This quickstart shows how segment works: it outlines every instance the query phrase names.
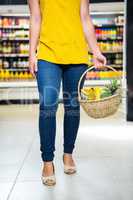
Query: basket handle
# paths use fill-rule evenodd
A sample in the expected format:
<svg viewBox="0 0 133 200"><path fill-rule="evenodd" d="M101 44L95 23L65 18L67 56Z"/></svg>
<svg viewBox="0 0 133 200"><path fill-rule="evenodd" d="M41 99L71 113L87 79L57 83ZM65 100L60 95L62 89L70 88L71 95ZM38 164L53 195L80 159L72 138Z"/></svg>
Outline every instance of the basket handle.
<svg viewBox="0 0 133 200"><path fill-rule="evenodd" d="M81 82L86 73L90 71L95 68L97 67L94 66L92 66L88 68L82 75L79 80L78 87L78 95L79 101L81 99L80 88ZM117 72L117 70L112 67L108 65L106 65L101 68L99 69L103 69L106 68L110 69L115 72ZM120 80L121 82L121 79ZM122 82L121 83L122 85Z"/></svg>

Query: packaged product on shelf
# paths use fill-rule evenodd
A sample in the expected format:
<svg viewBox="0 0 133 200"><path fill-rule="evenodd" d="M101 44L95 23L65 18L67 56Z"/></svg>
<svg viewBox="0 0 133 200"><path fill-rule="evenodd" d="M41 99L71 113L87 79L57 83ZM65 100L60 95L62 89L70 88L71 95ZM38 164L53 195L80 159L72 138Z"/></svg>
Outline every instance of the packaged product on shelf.
<svg viewBox="0 0 133 200"><path fill-rule="evenodd" d="M2 38L2 30L0 28L0 38Z"/></svg>
<svg viewBox="0 0 133 200"><path fill-rule="evenodd" d="M117 16L114 20L116 25L123 25L124 23L124 16L120 15L121 16Z"/></svg>
<svg viewBox="0 0 133 200"><path fill-rule="evenodd" d="M2 17L0 15L0 27L2 27Z"/></svg>
<svg viewBox="0 0 133 200"><path fill-rule="evenodd" d="M14 16L0 16L0 35L1 39L0 46L0 50L1 58L2 62L0 62L0 69L2 65L2 69L0 73L0 77L4 77L0 80L28 80L33 79L32 74L28 70L28 63L29 41L29 16L22 16L17 14ZM121 67L119 71L119 77L122 73L122 69L123 57L122 53L123 37L123 16L120 14L105 14L98 13L100 14L92 14L92 18L95 24L96 36L98 40L98 44L102 52L106 54L107 60L108 65L114 65L114 67L119 66ZM97 70L87 73L87 78L92 80L96 80L103 79L101 80L110 79L116 77L116 74L110 71L105 71L101 72ZM89 53L88 57L90 66L93 65L93 55ZM3 70L9 70L9 73Z"/></svg>
<svg viewBox="0 0 133 200"><path fill-rule="evenodd" d="M0 69L2 69L3 63L2 64L2 59L0 59Z"/></svg>
<svg viewBox="0 0 133 200"><path fill-rule="evenodd" d="M6 58L3 58L3 67L4 69L9 68L9 63Z"/></svg>
<svg viewBox="0 0 133 200"><path fill-rule="evenodd" d="M2 52L3 48L1 42L0 44L0 54L2 54Z"/></svg>

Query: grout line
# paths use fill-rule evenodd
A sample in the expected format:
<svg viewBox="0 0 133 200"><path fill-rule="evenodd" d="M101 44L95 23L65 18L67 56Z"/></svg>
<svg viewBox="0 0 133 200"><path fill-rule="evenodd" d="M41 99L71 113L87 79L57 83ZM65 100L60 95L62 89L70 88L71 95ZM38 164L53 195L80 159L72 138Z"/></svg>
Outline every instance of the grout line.
<svg viewBox="0 0 133 200"><path fill-rule="evenodd" d="M35 140L34 136L33 138L30 145L24 158L20 167L20 169L19 169L13 184L9 193L6 199L7 200L9 200L15 186L17 182L18 176L19 176L21 171L28 156L32 148L32 146L34 142L34 138Z"/></svg>

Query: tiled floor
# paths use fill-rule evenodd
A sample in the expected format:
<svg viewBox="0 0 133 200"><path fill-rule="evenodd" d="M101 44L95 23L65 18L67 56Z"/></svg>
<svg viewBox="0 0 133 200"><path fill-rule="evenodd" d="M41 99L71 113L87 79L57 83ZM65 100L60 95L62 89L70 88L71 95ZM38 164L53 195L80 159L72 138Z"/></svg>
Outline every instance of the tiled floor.
<svg viewBox="0 0 133 200"><path fill-rule="evenodd" d="M76 145L75 157L78 169L78 173L72 176L68 176L63 173L62 164L62 142L63 144L62 135L62 112L63 110L62 105L59 106L57 120L56 154L55 161L57 184L54 188L49 188L42 185L40 177L41 173L41 161L39 149L38 124L38 105L12 105L8 106L0 106L0 200L69 200L117 200L133 200L133 144L132 123L126 122L125 117L125 112L123 106L121 106L116 114L106 119L95 120L90 118L82 111L81 118L81 124Z"/></svg>

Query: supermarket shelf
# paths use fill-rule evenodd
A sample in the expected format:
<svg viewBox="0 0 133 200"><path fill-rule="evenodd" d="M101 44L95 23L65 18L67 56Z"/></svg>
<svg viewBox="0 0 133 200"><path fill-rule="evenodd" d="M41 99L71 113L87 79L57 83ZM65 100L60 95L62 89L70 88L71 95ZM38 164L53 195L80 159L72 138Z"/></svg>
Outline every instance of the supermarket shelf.
<svg viewBox="0 0 133 200"><path fill-rule="evenodd" d="M29 55L27 54L21 54L17 53L19 54L0 54L0 57L29 57Z"/></svg>
<svg viewBox="0 0 133 200"><path fill-rule="evenodd" d="M6 6L2 7L5 8L5 13L1 13L1 16L6 17L28 17L31 15L29 13L26 13L22 12L24 13L16 12L16 8L21 9L19 10L24 11L25 10L27 12L26 9L27 8L28 10L28 6L19 5L15 6L15 7L11 5L12 6L8 5L7 7L9 10L9 6L12 11L14 10L15 13L11 12L13 13L11 13L6 10ZM22 6L23 8L24 10L22 10Z"/></svg>
<svg viewBox="0 0 133 200"><path fill-rule="evenodd" d="M0 88L0 104L9 104L7 105L14 103L24 104L35 103L39 103L39 96L37 88L35 83L34 81L34 85L35 86L31 85L32 87L11 87L11 81L9 87L4 88ZM62 95L63 97L62 93L62 89L60 91L59 98L59 102L62 102ZM123 87L123 91L126 91L125 88L126 87ZM126 92L123 94L125 94L124 97L126 97ZM21 85L23 86L25 84ZM17 84L18 86L18 81ZM62 87L62 85L60 86ZM29 82L28 83L29 85Z"/></svg>
<svg viewBox="0 0 133 200"><path fill-rule="evenodd" d="M0 57L29 57L29 54L21 54L17 53L19 54L0 54ZM102 51L102 53L106 54L110 54L123 53L123 51ZM89 52L87 53L91 54L93 53Z"/></svg>
<svg viewBox="0 0 133 200"><path fill-rule="evenodd" d="M101 39L97 38L97 41L123 41L123 38L118 38L114 39L110 38Z"/></svg>
<svg viewBox="0 0 133 200"><path fill-rule="evenodd" d="M3 89L5 88L0 88L0 104L9 104L7 105L14 103L18 103L22 104L25 103L29 103L31 100L31 104L33 100L37 100L39 99L38 92L36 87L23 87L21 88L15 87L13 88L9 88Z"/></svg>
<svg viewBox="0 0 133 200"><path fill-rule="evenodd" d="M106 84L110 84L110 81L113 79L107 80L89 80L91 79L85 81L85 86L105 86ZM118 82L120 83L119 79Z"/></svg>
<svg viewBox="0 0 133 200"><path fill-rule="evenodd" d="M1 38L0 40L1 42L4 41L8 41L6 40L11 41L25 41L29 42L29 38ZM114 39L108 38L103 39L97 38L98 43L99 42L103 42L101 41L105 42L110 41L110 42L117 41L123 41L123 38L118 38Z"/></svg>
<svg viewBox="0 0 133 200"><path fill-rule="evenodd" d="M32 87L37 87L37 85L36 81L11 81L7 82L0 82L0 88L20 88L29 87L27 88ZM85 81L85 86L94 85L102 85L109 84L110 82L110 80L89 80L91 79Z"/></svg>
<svg viewBox="0 0 133 200"><path fill-rule="evenodd" d="M118 24L94 24L95 28L103 27L107 28L105 27L109 28L113 28L122 27L125 25L120 24L116 25Z"/></svg>
<svg viewBox="0 0 133 200"><path fill-rule="evenodd" d="M8 41L6 40L11 41L29 41L29 38L4 38L0 39L2 41ZM109 41L121 41L124 39L122 38L118 38L114 39L110 38L101 39L97 38L97 41L106 41L104 42Z"/></svg>
<svg viewBox="0 0 133 200"><path fill-rule="evenodd" d="M9 66L11 67L5 68L0 69L0 72L2 70L15 71L28 71L29 69L29 67L21 67L21 65L16 66L18 67ZM121 68L124 66L121 64L109 64L111 67L116 68ZM91 65L93 65L92 63Z"/></svg>
<svg viewBox="0 0 133 200"><path fill-rule="evenodd" d="M108 3L104 2L102 3L91 3L90 5L90 9L91 13L95 14L99 13L100 14L106 15L104 14L123 14L124 8L124 2L118 2ZM8 15L13 16L17 14L15 13L19 13L19 16L29 16L29 9L28 5L8 5L4 6L1 6L1 7L0 11L1 15L6 16L10 16Z"/></svg>
<svg viewBox="0 0 133 200"><path fill-rule="evenodd" d="M5 82L7 81L3 82L5 81L2 82L1 80L0 84L0 88L20 88L29 87L27 88L32 87L37 87L37 84L35 80L33 81L25 81L19 80L21 81L11 81Z"/></svg>
<svg viewBox="0 0 133 200"><path fill-rule="evenodd" d="M37 87L37 82L35 81L12 81L6 82L7 81L3 82L0 82L0 88L20 88L29 87L27 88L32 87ZM94 85L94 86L97 85L103 85L110 84L110 81L113 79L108 80L110 79L104 80L92 80L88 79L90 80L85 80L85 86ZM118 81L120 84L119 78Z"/></svg>
<svg viewBox="0 0 133 200"><path fill-rule="evenodd" d="M2 38L0 41L8 41L6 40L11 41L29 41L29 38Z"/></svg>
<svg viewBox="0 0 133 200"><path fill-rule="evenodd" d="M122 54L124 52L122 51L102 51L101 49L102 53L107 54L116 54L117 53ZM90 52L87 53L92 55L92 52L88 51Z"/></svg>
<svg viewBox="0 0 133 200"><path fill-rule="evenodd" d="M103 27L107 28L105 27L110 28L115 27L113 28L117 27L115 28L120 27L124 27L124 24L94 24L95 28ZM0 29L27 29L25 30L29 29L29 26L1 26Z"/></svg>
<svg viewBox="0 0 133 200"><path fill-rule="evenodd" d="M104 12L100 11L102 12L98 11L90 11L90 14L93 15L113 15L111 14L115 15L119 15L119 14L123 15L124 13L124 11L108 11ZM17 12L19 13L11 13L12 14L8 13L1 13L1 16L5 17L3 16L8 17L18 17L16 16L23 17L28 17L31 15L28 13L21 13ZM92 5L96 7L96 6L100 6L99 5L95 4ZM13 9L13 6L11 6L11 9ZM22 7L20 6L19 6L20 8ZM105 8L105 3L104 6ZM16 12L16 10L14 11Z"/></svg>
<svg viewBox="0 0 133 200"><path fill-rule="evenodd" d="M90 4L90 8L91 14L97 15L100 14L98 15L103 15L118 14L123 14L124 10L124 2L112 2L114 3L110 2L104 2L100 3L92 3Z"/></svg>
<svg viewBox="0 0 133 200"><path fill-rule="evenodd" d="M102 11L100 12L100 11L90 11L90 13L92 16L95 16L98 15L99 16L99 15L123 15L124 14L124 11L105 11L105 12L102 12ZM100 4L97 3L92 5L92 6L96 7L96 6L99 6L99 5L102 4L101 2ZM104 4L104 8L105 8L105 4L107 4L106 2L105 4L103 3ZM109 4L109 3L108 4Z"/></svg>
<svg viewBox="0 0 133 200"><path fill-rule="evenodd" d="M0 69L0 71L3 70L7 70L11 72L12 70L12 72L15 71L15 72L18 71L18 72L21 71L19 72L25 71L29 71L29 67L25 67L17 66L19 67L14 67L4 68Z"/></svg>
<svg viewBox="0 0 133 200"><path fill-rule="evenodd" d="M29 55L27 54L21 54L17 53L19 54L0 54L0 57L29 57ZM123 53L123 51L118 51L112 52L114 51L107 51L109 52L102 51L102 53L106 54L110 54ZM90 51L89 54L92 54Z"/></svg>
<svg viewBox="0 0 133 200"><path fill-rule="evenodd" d="M110 28L124 27L124 25L120 24L116 25L118 24L94 24L95 28L103 27L107 28L105 27ZM18 25L20 26L9 26L5 27L7 26L3 27L0 27L0 29L26 29L26 30L30 28L28 27L22 26Z"/></svg>
<svg viewBox="0 0 133 200"><path fill-rule="evenodd" d="M24 104L35 103L39 103L39 95L38 90L36 86L36 81L17 81L11 82L11 81L9 82L0 82L0 104L9 104L7 105L14 103ZM60 90L59 97L59 102L62 102L62 90ZM61 86L62 88L62 85Z"/></svg>
<svg viewBox="0 0 133 200"><path fill-rule="evenodd" d="M20 26L10 26L4 27L0 27L0 29L22 29L29 30L29 27L22 26L18 25Z"/></svg>
<svg viewBox="0 0 133 200"><path fill-rule="evenodd" d="M107 54L114 54L119 53L123 53L123 51L102 51L102 53Z"/></svg>

